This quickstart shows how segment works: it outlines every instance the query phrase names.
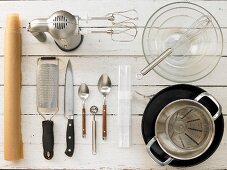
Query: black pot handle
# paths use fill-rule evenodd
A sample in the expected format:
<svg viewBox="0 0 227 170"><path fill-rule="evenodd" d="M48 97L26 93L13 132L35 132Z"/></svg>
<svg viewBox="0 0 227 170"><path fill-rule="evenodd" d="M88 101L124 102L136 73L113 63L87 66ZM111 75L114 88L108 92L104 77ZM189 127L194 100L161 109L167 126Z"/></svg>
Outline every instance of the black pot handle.
<svg viewBox="0 0 227 170"><path fill-rule="evenodd" d="M150 157L157 163L162 166L163 166L167 165L174 160L172 157L169 157L168 159L163 162L161 161L157 158L156 157L151 151L150 149L155 142L157 141L156 136L155 136L147 143L146 148L146 149Z"/></svg>
<svg viewBox="0 0 227 170"><path fill-rule="evenodd" d="M218 101L210 94L208 92L204 92L200 94L193 100L197 101L201 100L203 97L207 97L215 104L218 109L218 110L213 117L214 122L222 113L222 108Z"/></svg>

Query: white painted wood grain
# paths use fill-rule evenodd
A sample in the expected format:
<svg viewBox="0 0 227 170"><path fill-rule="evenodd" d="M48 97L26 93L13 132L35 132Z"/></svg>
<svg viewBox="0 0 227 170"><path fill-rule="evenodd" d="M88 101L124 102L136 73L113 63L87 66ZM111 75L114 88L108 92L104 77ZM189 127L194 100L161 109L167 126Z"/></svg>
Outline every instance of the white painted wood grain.
<svg viewBox="0 0 227 170"><path fill-rule="evenodd" d="M173 85L174 83L167 80L161 77L156 73L152 71L145 76L142 80L137 80L135 76L139 71L147 65L144 57L136 56L118 56L120 57L101 56L77 57L79 56L70 57L66 57L58 56L59 60L59 84L64 85L65 74L65 70L68 60L70 59L73 65L74 79L74 85L80 85L81 83L85 83L92 86L97 85L98 80L101 74L106 73L110 76L113 85L118 85L118 68L120 64L127 64L132 66L132 85ZM195 85L210 86L227 86L227 79L225 73L225 68L227 64L227 57L222 57L216 68L206 77L198 81L191 83ZM22 57L22 85L36 85L36 75L37 61L39 57L34 57L31 56L27 57ZM0 85L3 85L4 83L3 75L4 71L0 71ZM0 56L0 68L4 68L4 58Z"/></svg>
<svg viewBox="0 0 227 170"><path fill-rule="evenodd" d="M146 152L141 133L141 122L143 111L149 101L134 93L135 90L148 95L156 93L169 85L176 84L162 78L152 71L141 81L136 80L134 75L147 64L143 56L141 41L143 29L148 19L152 13L162 6L175 0L85 0L56 0L54 1L0 1L0 9L1 13L0 22L0 118L0 133L3 134L3 102L4 89L3 68L4 64L3 49L4 43L3 39L5 27L6 15L12 12L16 12L20 14L22 25L22 36L23 42L22 49L23 53L22 62L22 92L21 97L22 119L22 131L23 135L25 159L20 161L10 162L3 160L3 138L0 136L0 169L21 168L30 169L34 168L53 169L153 169L176 169L171 167L161 167L152 161ZM31 34L26 31L26 27L29 21L38 17L47 17L55 11L63 9L82 16L101 16L109 12L128 9L135 8L138 12L139 20L137 24L139 26L137 39L130 43L120 43L112 42L108 35L87 35L84 40L83 44L76 50L72 52L66 53L58 49L54 43L52 38L48 35L48 41L43 44L37 41ZM41 141L42 133L41 124L42 118L38 114L36 110L36 64L39 56L57 56L60 60L60 66L59 111L54 118L55 148L55 157L50 161L43 159ZM91 105L97 105L101 111L102 97L97 90L97 82L99 77L102 73L106 73L110 76L114 86L110 94L107 99L108 105L108 137L107 141L101 141L101 112L97 115L98 131L98 153L95 157L91 153L91 116L87 114L87 138L83 139L81 136L81 102L77 94L78 86L82 83L86 82L89 86L91 94L87 102L87 113ZM119 64L128 64L132 66L132 82L133 86L132 111L132 129L133 135L132 140L133 146L129 149L118 149L117 144L118 136L116 123L117 121L117 93L118 77L117 73ZM71 158L66 157L64 153L65 147L65 142L66 120L63 116L64 102L63 98L64 90L64 79L65 69L68 59L72 61L74 70L75 110L75 119L76 141L75 155ZM208 76L201 80L191 83L200 86L216 97L223 107L223 113L227 116L227 81L226 74L227 57L222 57L216 69ZM224 48L223 55L227 56L227 42L225 38L227 34L227 1L220 1L216 0L210 1L195 0L191 1L204 7L208 10L215 16L222 28L224 36ZM203 163L197 166L188 169L227 169L225 154L227 153L226 143L227 137L225 132L224 137L220 146L213 156ZM108 27L110 23L96 22L90 22L88 23L80 23L82 27L95 28Z"/></svg>
<svg viewBox="0 0 227 170"><path fill-rule="evenodd" d="M22 123L21 123L23 134L22 133L24 145L31 144L38 144L42 145L42 124L43 118L38 115L22 115ZM101 114L96 116L97 126L97 144L101 146L104 144L108 145L109 144L118 146L118 127L116 126L117 122L117 115L107 115L107 140L103 141L102 138L102 118ZM75 142L76 146L83 145L91 145L92 137L92 115L87 115L86 118L87 135L86 138L82 138L82 119L81 115L75 115L74 119L75 129ZM66 144L66 133L67 119L62 115L57 115L53 118L54 126L54 132L55 144ZM132 115L132 133L133 131L132 140L132 145L144 145L144 143L141 131L141 126L142 116ZM222 145L227 144L227 137L226 132L222 141ZM0 126L0 132L3 133L3 124L1 121ZM3 144L3 138L0 139L0 144ZM224 116L224 120L227 121L227 116ZM0 115L0 119L4 116ZM227 130L227 127L225 127L225 131Z"/></svg>
<svg viewBox="0 0 227 170"><path fill-rule="evenodd" d="M54 126L55 141L54 150L55 155L51 161L45 160L42 154L42 148L41 139L42 135L41 123L42 119L39 115L34 116L22 116L22 122L23 136L25 159L21 161L11 162L3 161L2 141L0 141L0 160L1 168L24 168L28 167L37 168L85 168L85 169L92 168L97 168L99 169L103 167L108 168L136 168L147 169L151 168L160 169L171 169L171 167L164 167L162 168L155 163L153 161L148 155L145 150L145 145L143 142L140 128L141 116L133 116L132 123L133 136L132 140L133 144L130 149L122 149L118 148L117 141L118 137L116 123L116 116L108 116L108 132L109 136L106 141L102 141L101 136L101 117L97 116L97 139L98 143L97 148L97 155L91 155L91 117L87 117L88 135L86 139L81 138L81 116L76 116L75 119L76 142L75 149L75 153L73 157L69 159L64 153L65 147L65 139L66 121L63 116L58 115L53 119L55 123ZM225 133L222 142L217 151L205 162L197 166L198 169L216 169L225 168L226 164L226 161L223 156L227 150L226 139L227 137Z"/></svg>
<svg viewBox="0 0 227 170"><path fill-rule="evenodd" d="M119 57L109 57L111 56L104 57L96 56L94 57L70 57L72 58L59 57L59 66L60 70L59 83L60 85L64 85L64 78L65 70L67 63L68 59L70 59L73 65L74 77L74 84L79 85L82 83L86 83L89 85L97 85L98 80L101 74L106 73L110 76L113 85L118 85L118 69L119 65L123 64L127 64L132 66L132 85L171 85L175 83L168 81L157 74L153 71L149 73L141 80L137 80L135 76L140 70L144 68L147 64L144 57L130 57L125 56ZM227 79L224 73L224 69L227 64L227 57L222 57L219 63L212 73L203 79L192 83L194 84L201 85L210 85L217 86L215 85L226 86L227 84ZM22 72L22 84L29 85L29 84L34 85L36 84L36 72L37 62L38 58L28 57L23 59L22 63L23 67ZM2 63L0 57L0 65ZM0 82L2 80L0 77Z"/></svg>
<svg viewBox="0 0 227 170"><path fill-rule="evenodd" d="M110 36L105 34L93 34L85 35L83 42L79 48L73 51L67 53L59 49L54 42L53 38L48 34L47 35L48 38L46 42L42 43L37 40L31 33L27 32L25 28L21 28L22 38L22 45L23 47L22 54L26 56L31 55L57 55L68 56L77 55L81 56L88 55L92 56L93 55L119 56L125 55L129 56L130 55L135 56L139 55L141 56L143 55L142 46L142 34L144 29L142 28L138 28L138 34L135 40L131 42L118 42L112 41ZM227 44L226 39L224 39L224 43L223 56L227 56ZM3 55L4 43L4 41L0 41L0 55ZM227 36L227 28L223 28L222 30L224 38L225 37ZM1 29L0 27L0 37L4 37L4 32L5 28Z"/></svg>
<svg viewBox="0 0 227 170"><path fill-rule="evenodd" d="M141 93L148 95L157 93L157 92L166 87L154 86L139 86L137 87L133 87L132 90L132 114L135 115L139 115L143 114L144 111L147 104L149 100L142 97L135 93L135 90ZM34 86L23 86L22 88L21 99L21 111L23 115L31 115L38 114L36 104L36 87ZM227 98L226 100L227 88L225 87L201 87L203 88L211 94L216 97L218 101L219 101L223 108L223 113L227 115ZM91 92L90 96L86 102L86 107L88 115L89 113L89 108L94 105L96 105L99 109L98 115L99 114L101 114L102 104L103 100L102 95L98 93L97 87L89 87ZM118 113L117 111L118 107L117 102L117 87L113 87L113 88L110 94L107 98L107 114L113 115ZM77 94L78 85L77 87L76 85L74 96L75 96L74 107L75 111L73 112L76 114L81 114L81 111L82 103L80 99ZM57 114L59 115L63 115L64 113L64 88L60 86L59 95L59 110ZM4 102L2 98L0 98L0 115L4 114L3 113L3 104ZM3 96L3 87L0 87L0 95Z"/></svg>
<svg viewBox="0 0 227 170"><path fill-rule="evenodd" d="M70 12L75 15L78 15L82 17L91 16L102 16L108 13L118 11L130 9L135 9L138 11L138 15L139 19L138 24L140 26L144 26L151 15L157 10L161 7L167 4L173 2L177 2L174 0L128 0L105 0L107 1L99 0L59 0L55 1L20 1L22 2L12 1L13 2L7 1L1 2L1 13L0 24L1 28L5 26L6 17L8 13L14 12L18 12L20 14L22 21L22 27L26 27L29 21L39 17L43 17L45 18L49 16L54 12L58 10L66 10ZM226 1L193 1L193 0L189 2L194 2L199 5L203 6L205 8L217 18L219 22L222 27L226 27L227 25L225 18L227 17L226 10ZM96 22L85 23L81 23L81 26L86 26L90 27L97 26L103 26L104 22L102 21L99 22L95 21ZM186 0L182 0L183 3Z"/></svg>
<svg viewBox="0 0 227 170"><path fill-rule="evenodd" d="M24 149L25 158L23 161L11 162L2 161L3 159L2 154L2 150L0 151L1 167L6 169L13 168L17 169L31 167L39 169L108 169L106 170L115 169L147 169L163 170L170 169L172 170L177 168L168 166L162 167L153 162L146 152L143 145L135 145L129 149L120 149L115 145L106 145L104 144L97 148L97 152L99 152L95 156L91 154L91 145L79 145L76 149L75 155L71 158L66 157L64 154L65 148L65 144L55 144L55 154L52 160L50 161L44 159L42 153L42 146L39 144L27 144ZM195 167L187 168L191 170L195 169L226 169L226 160L222 158L225 157L224 156L222 151L227 150L226 145L221 145L212 157L211 157L205 162ZM2 144L0 146L2 149Z"/></svg>
<svg viewBox="0 0 227 170"><path fill-rule="evenodd" d="M166 4L171 2L175 2L174 0L166 1L133 1L129 0L125 1L101 1L101 3L98 1L81 1L77 0L75 1L69 0L67 1L39 1L13 2L1 2L1 6L2 8L1 12L3 17L0 18L0 27L4 27L5 20L8 13L12 12L16 12L20 13L22 21L22 27L24 27L22 30L23 42L23 54L26 55L94 55L92 54L101 55L143 55L142 50L142 46L141 42L143 29L147 21L152 14L156 10L160 7ZM74 11L78 11L78 15L84 16L88 15L97 16L101 16L111 11L125 9L125 8L129 9L134 8L138 10L139 19L138 22L138 26L143 28L138 28L138 35L134 42L128 43L120 43L112 42L110 36L97 34L95 35L86 35L83 44L75 51L66 53L57 48L50 35L47 42L43 43L38 42L31 34L27 32L25 28L27 26L28 22L35 18L40 17L47 17L55 11L60 9L64 9L69 11L75 13ZM226 3L222 1L209 1L208 3L205 1L195 1L200 5L206 8L215 16L223 29L224 38L227 33L226 27L227 27L225 20L227 14ZM102 22L92 22L90 23L86 24L81 23L81 27L104 27L110 25ZM0 43L0 55L3 55L3 40ZM0 36L3 36L4 29L0 29ZM227 55L227 48L224 48L223 55ZM46 6L51 6L51 9L44 7ZM97 9L101 8L103 10L94 10L94 8ZM40 9L42 9L42 13L40 13ZM102 6L107 7L103 9ZM31 8L35 6L37 8ZM224 44L226 47L226 42Z"/></svg>
<svg viewBox="0 0 227 170"><path fill-rule="evenodd" d="M30 144L38 144L42 145L42 124L43 118L38 115L23 115L22 120L23 142L25 145ZM116 124L117 124L117 115L107 115L107 140L105 141L102 140L102 118L101 114L96 116L97 130L97 141L98 145L107 144L113 144L118 146L118 133ZM82 138L82 119L81 115L77 115L74 117L75 131L75 146L84 145L91 145L92 137L92 123L93 115L86 115L86 121L87 133L86 138ZM52 119L54 122L54 135L56 144L66 144L66 133L67 119L62 115L57 115ZM132 131L133 129L132 144L135 145L142 145L144 144L141 132L141 122L142 116L138 116L134 115L136 116L132 116ZM3 132L3 125L1 121L0 128L0 132ZM3 138L0 139L0 144L3 144ZM2 114L0 117L3 118Z"/></svg>

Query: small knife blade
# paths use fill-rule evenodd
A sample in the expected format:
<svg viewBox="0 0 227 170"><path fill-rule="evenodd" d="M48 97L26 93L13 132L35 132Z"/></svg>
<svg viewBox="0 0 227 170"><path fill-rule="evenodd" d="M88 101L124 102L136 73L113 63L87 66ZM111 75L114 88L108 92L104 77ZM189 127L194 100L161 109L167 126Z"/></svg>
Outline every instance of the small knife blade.
<svg viewBox="0 0 227 170"><path fill-rule="evenodd" d="M67 146L65 152L66 155L70 157L73 155L74 151L74 130L74 96L73 79L73 74L71 61L69 59L67 66L65 76L65 88L64 105L64 116L68 119L66 135L66 140Z"/></svg>

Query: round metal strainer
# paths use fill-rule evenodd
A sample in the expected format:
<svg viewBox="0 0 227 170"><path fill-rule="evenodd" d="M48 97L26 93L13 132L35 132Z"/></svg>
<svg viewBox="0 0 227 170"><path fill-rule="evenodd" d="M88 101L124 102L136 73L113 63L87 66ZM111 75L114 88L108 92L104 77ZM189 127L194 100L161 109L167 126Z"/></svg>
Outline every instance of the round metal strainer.
<svg viewBox="0 0 227 170"><path fill-rule="evenodd" d="M213 128L213 121L211 121L209 117L205 111L197 107L189 106L187 106L180 109L171 116L168 121L168 125L166 128L167 135L168 135L173 144L180 148L190 150L194 150L199 148L209 139L213 136L212 132L214 131ZM179 103L188 103L188 101L182 101Z"/></svg>
<svg viewBox="0 0 227 170"><path fill-rule="evenodd" d="M162 149L168 154L172 157L178 159L191 159L199 156L207 150L213 140L215 127L213 119L211 115L207 109L201 104L196 101L186 99L182 99L173 102L169 104L162 110L157 118L156 122L155 129L157 140Z"/></svg>
<svg viewBox="0 0 227 170"><path fill-rule="evenodd" d="M181 86L187 87L188 85L176 85L172 92L170 94L169 88L158 93L151 101L145 111L145 115L143 116L142 127L144 139L146 140L146 149L149 155L154 161L163 166L169 164L175 166L188 166L197 164L197 160L205 160L207 153L213 149L213 145L219 136L219 127L220 123L218 118L222 115L222 108L218 101L213 96L206 92L202 91L198 91L194 94L190 94L187 90L183 90Z"/></svg>

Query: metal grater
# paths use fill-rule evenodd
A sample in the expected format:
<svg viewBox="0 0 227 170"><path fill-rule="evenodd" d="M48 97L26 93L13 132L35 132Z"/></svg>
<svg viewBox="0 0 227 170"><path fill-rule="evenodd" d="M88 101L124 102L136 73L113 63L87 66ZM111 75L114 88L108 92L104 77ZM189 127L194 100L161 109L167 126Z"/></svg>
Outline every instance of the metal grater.
<svg viewBox="0 0 227 170"><path fill-rule="evenodd" d="M50 120L58 110L58 79L59 75L58 68L58 59L54 58L41 58L38 60L37 77L37 109L41 116L46 120L46 119L43 114L47 115L51 115L51 116Z"/></svg>

